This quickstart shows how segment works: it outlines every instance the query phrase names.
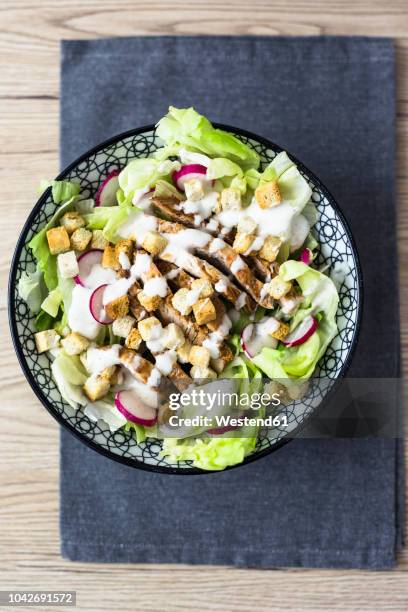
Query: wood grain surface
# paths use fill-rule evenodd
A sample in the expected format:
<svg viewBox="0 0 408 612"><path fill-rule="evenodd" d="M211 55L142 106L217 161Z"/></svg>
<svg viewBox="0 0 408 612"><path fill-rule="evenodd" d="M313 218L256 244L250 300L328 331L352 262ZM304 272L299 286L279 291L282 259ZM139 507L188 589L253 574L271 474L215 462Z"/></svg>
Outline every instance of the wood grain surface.
<svg viewBox="0 0 408 612"><path fill-rule="evenodd" d="M6 288L11 256L20 229L35 200L38 180L58 174L59 46L60 39L134 35L187 34L258 34L279 35L363 34L395 37L397 53L397 178L401 316L404 374L408 373L408 17L408 0L259 0L153 1L57 0L3 0L0 4L0 239L1 317L0 356L0 589L30 589L77 590L77 608L87 610L143 610L156 611L188 610L241 611L286 610L408 610L408 553L401 554L396 570L381 572L286 569L267 571L214 567L85 564L68 562L60 558L58 528L58 426L34 397L19 368L9 335L6 310L7 299Z"/></svg>

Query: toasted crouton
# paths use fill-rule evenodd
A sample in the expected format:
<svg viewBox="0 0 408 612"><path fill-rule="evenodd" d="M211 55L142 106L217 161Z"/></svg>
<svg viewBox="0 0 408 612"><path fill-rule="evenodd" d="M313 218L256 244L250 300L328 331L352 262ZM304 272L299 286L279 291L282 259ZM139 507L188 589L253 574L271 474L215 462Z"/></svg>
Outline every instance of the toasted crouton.
<svg viewBox="0 0 408 612"><path fill-rule="evenodd" d="M189 360L193 366L197 366L201 368L206 368L209 364L211 355L209 349L202 346L193 345L190 351Z"/></svg>
<svg viewBox="0 0 408 612"><path fill-rule="evenodd" d="M106 268L110 268L114 270L118 270L121 266L114 246L109 245L105 247L101 263L102 267Z"/></svg>
<svg viewBox="0 0 408 612"><path fill-rule="evenodd" d="M42 353L57 347L60 339L60 337L55 330L51 329L49 330L45 330L34 334L35 343L38 353Z"/></svg>
<svg viewBox="0 0 408 612"><path fill-rule="evenodd" d="M137 350L138 350L142 341L142 338L140 333L138 329L134 328L132 329L131 329L125 341L125 346L130 349Z"/></svg>
<svg viewBox="0 0 408 612"><path fill-rule="evenodd" d="M88 230L84 228L80 228L75 230L71 237L70 241L72 249L78 251L82 251L86 249L90 242L92 237L92 233Z"/></svg>
<svg viewBox="0 0 408 612"><path fill-rule="evenodd" d="M127 295L124 295L112 301L105 305L105 311L108 318L113 320L117 319L121 317L125 317L128 313L129 307L129 299Z"/></svg>
<svg viewBox="0 0 408 612"><path fill-rule="evenodd" d="M177 325L171 322L165 329L164 346L168 349L179 349L183 345L185 341L185 337L183 332L181 328Z"/></svg>
<svg viewBox="0 0 408 612"><path fill-rule="evenodd" d="M244 254L251 246L254 240L254 235L241 233L237 233L234 240L233 247L234 251L239 254Z"/></svg>
<svg viewBox="0 0 408 612"><path fill-rule="evenodd" d="M282 198L277 181L270 181L258 187L255 191L255 198L258 204L261 208L266 209L281 204Z"/></svg>
<svg viewBox="0 0 408 612"><path fill-rule="evenodd" d="M193 366L190 371L191 378L204 380L207 379L216 379L217 375L215 371L208 367Z"/></svg>
<svg viewBox="0 0 408 612"><path fill-rule="evenodd" d="M257 223L256 222L251 216L247 215L244 215L246 216L241 217L238 223L237 228L237 232L243 234L252 234L256 231L257 227Z"/></svg>
<svg viewBox="0 0 408 612"><path fill-rule="evenodd" d="M194 280L191 284L191 290L198 292L200 298L211 297L214 293L214 289L210 281L204 278L199 278Z"/></svg>
<svg viewBox="0 0 408 612"><path fill-rule="evenodd" d="M70 242L68 234L65 227L61 227L50 228L46 233L48 243L51 254L56 255L68 251L70 248Z"/></svg>
<svg viewBox="0 0 408 612"><path fill-rule="evenodd" d="M62 341L61 339L61 344L63 348L68 355L77 355L81 353L87 349L89 345L89 340L83 336L76 332L70 332Z"/></svg>
<svg viewBox="0 0 408 612"><path fill-rule="evenodd" d="M134 318L129 315L116 319L113 323L112 328L113 334L120 337L126 338L129 334L133 327L136 322Z"/></svg>
<svg viewBox="0 0 408 612"><path fill-rule="evenodd" d="M62 278L72 278L79 274L79 269L77 259L73 250L68 252L59 254L57 257L57 265L59 273Z"/></svg>
<svg viewBox="0 0 408 612"><path fill-rule="evenodd" d="M189 363L189 356L192 345L188 340L186 340L183 345L176 350L178 359L179 362L183 364Z"/></svg>
<svg viewBox="0 0 408 612"><path fill-rule="evenodd" d="M96 249L105 249L108 244L109 244L108 240L104 237L103 232L102 230L96 229L98 230L93 230L92 233L91 248Z"/></svg>
<svg viewBox="0 0 408 612"><path fill-rule="evenodd" d="M187 199L191 201L198 201L204 197L204 192L203 185L201 180L197 178L193 178L188 180L184 183L185 194Z"/></svg>
<svg viewBox="0 0 408 612"><path fill-rule="evenodd" d="M125 268L128 267L121 262L121 254L124 254L126 257L126 262L130 264L131 260L132 261L134 249L134 244L133 240L129 239L123 239L118 242L115 246L115 254L121 266Z"/></svg>
<svg viewBox="0 0 408 612"><path fill-rule="evenodd" d="M271 236L267 236L261 249L259 252L259 256L269 262L274 262L278 255L282 242L282 241L279 237Z"/></svg>
<svg viewBox="0 0 408 612"><path fill-rule="evenodd" d="M93 375L87 379L83 388L84 392L91 401L95 401L102 398L109 392L110 386L110 381L108 377L104 377L100 375Z"/></svg>
<svg viewBox="0 0 408 612"><path fill-rule="evenodd" d="M148 341L155 339L162 329L161 323L156 317L152 316L142 320L138 324L138 329L140 333L143 340Z"/></svg>
<svg viewBox="0 0 408 612"><path fill-rule="evenodd" d="M168 242L168 240L158 232L154 231L148 231L145 235L142 242L142 247L148 252L154 255L160 254L165 248Z"/></svg>
<svg viewBox="0 0 408 612"><path fill-rule="evenodd" d="M222 190L221 195L221 206L223 210L239 210L241 207L241 194L239 190L235 188L226 188Z"/></svg>
<svg viewBox="0 0 408 612"><path fill-rule="evenodd" d="M188 288L181 288L173 296L171 301L173 306L181 315L186 316L191 313L192 306L189 300L189 296L190 292Z"/></svg>
<svg viewBox="0 0 408 612"><path fill-rule="evenodd" d="M279 323L279 327L274 331L269 334L276 339L281 341L282 340L286 337L289 331L289 325L281 321Z"/></svg>
<svg viewBox="0 0 408 612"><path fill-rule="evenodd" d="M161 297L157 295L152 295L154 296L149 295L142 290L137 295L138 300L141 305L146 311L151 312L157 309L160 305L162 301Z"/></svg>
<svg viewBox="0 0 408 612"><path fill-rule="evenodd" d="M288 293L292 287L292 283L285 281L278 276L277 276L268 283L267 288L269 295L275 299L278 300Z"/></svg>
<svg viewBox="0 0 408 612"><path fill-rule="evenodd" d="M72 234L76 230L85 226L85 220L78 212L72 211L64 214L61 219L60 223L66 230L68 234Z"/></svg>
<svg viewBox="0 0 408 612"><path fill-rule="evenodd" d="M201 299L193 305L193 310L196 321L198 325L203 325L215 319L216 319L216 310L214 305L210 298Z"/></svg>

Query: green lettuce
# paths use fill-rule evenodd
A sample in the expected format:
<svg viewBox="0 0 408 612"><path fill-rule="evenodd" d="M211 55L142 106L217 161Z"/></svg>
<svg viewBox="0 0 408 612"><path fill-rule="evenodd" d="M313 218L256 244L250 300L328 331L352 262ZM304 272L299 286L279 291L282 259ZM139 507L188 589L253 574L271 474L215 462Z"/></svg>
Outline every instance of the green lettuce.
<svg viewBox="0 0 408 612"><path fill-rule="evenodd" d="M51 366L53 376L61 395L64 399L72 408L77 409L88 402L82 390L82 388L87 378L87 374L78 356L69 356L61 349Z"/></svg>
<svg viewBox="0 0 408 612"><path fill-rule="evenodd" d="M41 308L41 305L46 295L47 291L44 281L44 275L41 269L37 266L36 270L32 272L23 272L18 284L18 293L21 299L22 299L26 302L31 313L38 314Z"/></svg>
<svg viewBox="0 0 408 612"><path fill-rule="evenodd" d="M246 456L253 452L257 441L257 437L240 437L232 438L230 432L228 437L220 436L209 438L190 439L180 440L172 438L166 438L163 442L162 456L167 456L173 461L192 461L194 466L204 470L222 470L229 466L235 465L243 462Z"/></svg>
<svg viewBox="0 0 408 612"><path fill-rule="evenodd" d="M193 108L179 109L170 106L168 114L158 122L156 134L165 142L171 155L177 155L180 147L186 148L194 152L200 152L212 157L218 157L227 158L240 165L244 170L258 167L260 162L259 155L250 147L231 134L222 130L214 128L210 121L198 113Z"/></svg>
<svg viewBox="0 0 408 612"><path fill-rule="evenodd" d="M281 265L279 272L279 276L286 281L296 280L300 287L304 298L304 305L297 312L291 321L290 331L294 330L308 315L318 316L319 326L315 333L303 344L293 347L281 347L277 349L264 348L261 353L253 359L253 363L263 371L271 379L284 379L290 377L308 379L313 373L317 363L325 352L328 346L337 333L336 315L338 306L339 298L335 285L329 277L301 262L290 260Z"/></svg>
<svg viewBox="0 0 408 612"><path fill-rule="evenodd" d="M80 184L69 181L59 181L55 180L51 181L44 180L41 181L40 190L43 191L49 187L53 188L52 189L52 197L55 204L59 204L77 196L80 191Z"/></svg>
<svg viewBox="0 0 408 612"><path fill-rule="evenodd" d="M118 241L118 237L117 232L119 228L126 220L131 213L135 211L135 207L127 205L122 206L102 207L96 207L92 213L84 215L88 229L99 229L103 230L103 234L107 240L114 243Z"/></svg>
<svg viewBox="0 0 408 612"><path fill-rule="evenodd" d="M179 162L169 161L171 160L160 161L155 158L138 158L129 162L125 168L119 173L119 185L123 195L119 195L119 201L121 205L131 203L140 190L153 187L159 179L166 177L170 178L173 171L180 167Z"/></svg>
<svg viewBox="0 0 408 612"><path fill-rule="evenodd" d="M60 305L62 301L62 294L58 286L52 290L44 300L41 305L42 310L49 314L50 316L54 318L57 316Z"/></svg>

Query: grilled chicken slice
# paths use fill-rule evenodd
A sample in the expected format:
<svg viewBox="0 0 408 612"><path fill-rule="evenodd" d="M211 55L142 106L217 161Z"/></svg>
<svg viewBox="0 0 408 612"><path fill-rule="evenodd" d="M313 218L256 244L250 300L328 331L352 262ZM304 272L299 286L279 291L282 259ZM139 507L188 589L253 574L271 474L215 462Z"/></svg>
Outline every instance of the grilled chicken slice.
<svg viewBox="0 0 408 612"><path fill-rule="evenodd" d="M138 299L138 293L142 290L140 285L136 280L130 288L128 292L129 300L129 308L131 313L137 321L139 321L146 317L147 314L146 311L140 303Z"/></svg>
<svg viewBox="0 0 408 612"><path fill-rule="evenodd" d="M160 197L162 198L155 197L151 199L152 210L170 221L179 223L180 222L186 227L195 227L194 220L194 215L186 213L180 208L180 200L175 197Z"/></svg>
<svg viewBox="0 0 408 612"><path fill-rule="evenodd" d="M142 357L133 350L131 349L123 348L120 350L119 357L121 362L129 371L133 375L135 379L144 384L147 384L149 378L154 367L148 360Z"/></svg>

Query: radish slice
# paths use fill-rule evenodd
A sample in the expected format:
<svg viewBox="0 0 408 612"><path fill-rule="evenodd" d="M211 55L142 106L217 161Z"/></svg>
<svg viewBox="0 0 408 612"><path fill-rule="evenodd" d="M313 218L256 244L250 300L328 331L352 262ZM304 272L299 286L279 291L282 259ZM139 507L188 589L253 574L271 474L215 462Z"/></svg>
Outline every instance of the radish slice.
<svg viewBox="0 0 408 612"><path fill-rule="evenodd" d="M227 425L222 427L214 428L207 430L207 434L208 433L212 435L221 435L230 431L238 429L240 427L237 425Z"/></svg>
<svg viewBox="0 0 408 612"><path fill-rule="evenodd" d="M156 409L146 404L133 392L129 390L116 392L115 399L115 405L119 412L129 421L148 427L155 425L157 418Z"/></svg>
<svg viewBox="0 0 408 612"><path fill-rule="evenodd" d="M79 274L76 276L74 278L75 283L80 285L87 288L87 284L86 280L90 273L94 265L101 263L103 254L103 250L99 249L93 249L79 256L78 261Z"/></svg>
<svg viewBox="0 0 408 612"><path fill-rule="evenodd" d="M181 167L181 169L174 172L172 176L173 180L177 187L180 191L184 191L184 183L188 180L195 178L199 178L201 179L205 177L207 171L206 167L199 164L189 164Z"/></svg>
<svg viewBox="0 0 408 612"><path fill-rule="evenodd" d="M318 322L316 318L310 315L309 315L282 341L284 345L288 346L288 347L301 345L309 339L313 333L317 330L318 326Z"/></svg>
<svg viewBox="0 0 408 612"><path fill-rule="evenodd" d="M118 176L120 172L118 169L114 169L114 170L110 172L100 186L95 196L95 207L104 206L113 206L117 204L116 193L119 187Z"/></svg>
<svg viewBox="0 0 408 612"><path fill-rule="evenodd" d="M94 290L90 297L89 306L90 311L94 319L99 323L105 325L109 325L113 321L107 318L103 303L103 297L105 289L109 285L105 284L100 286Z"/></svg>
<svg viewBox="0 0 408 612"><path fill-rule="evenodd" d="M300 261L301 261L307 265L311 265L310 264L312 261L312 251L308 248L304 248L306 249L303 249L300 255Z"/></svg>
<svg viewBox="0 0 408 612"><path fill-rule="evenodd" d="M262 333L257 333L258 328L258 324L249 324L241 331L241 345L247 357L251 359L261 352L263 348L267 347L272 348L276 348L277 340L268 334L266 330L262 330Z"/></svg>

